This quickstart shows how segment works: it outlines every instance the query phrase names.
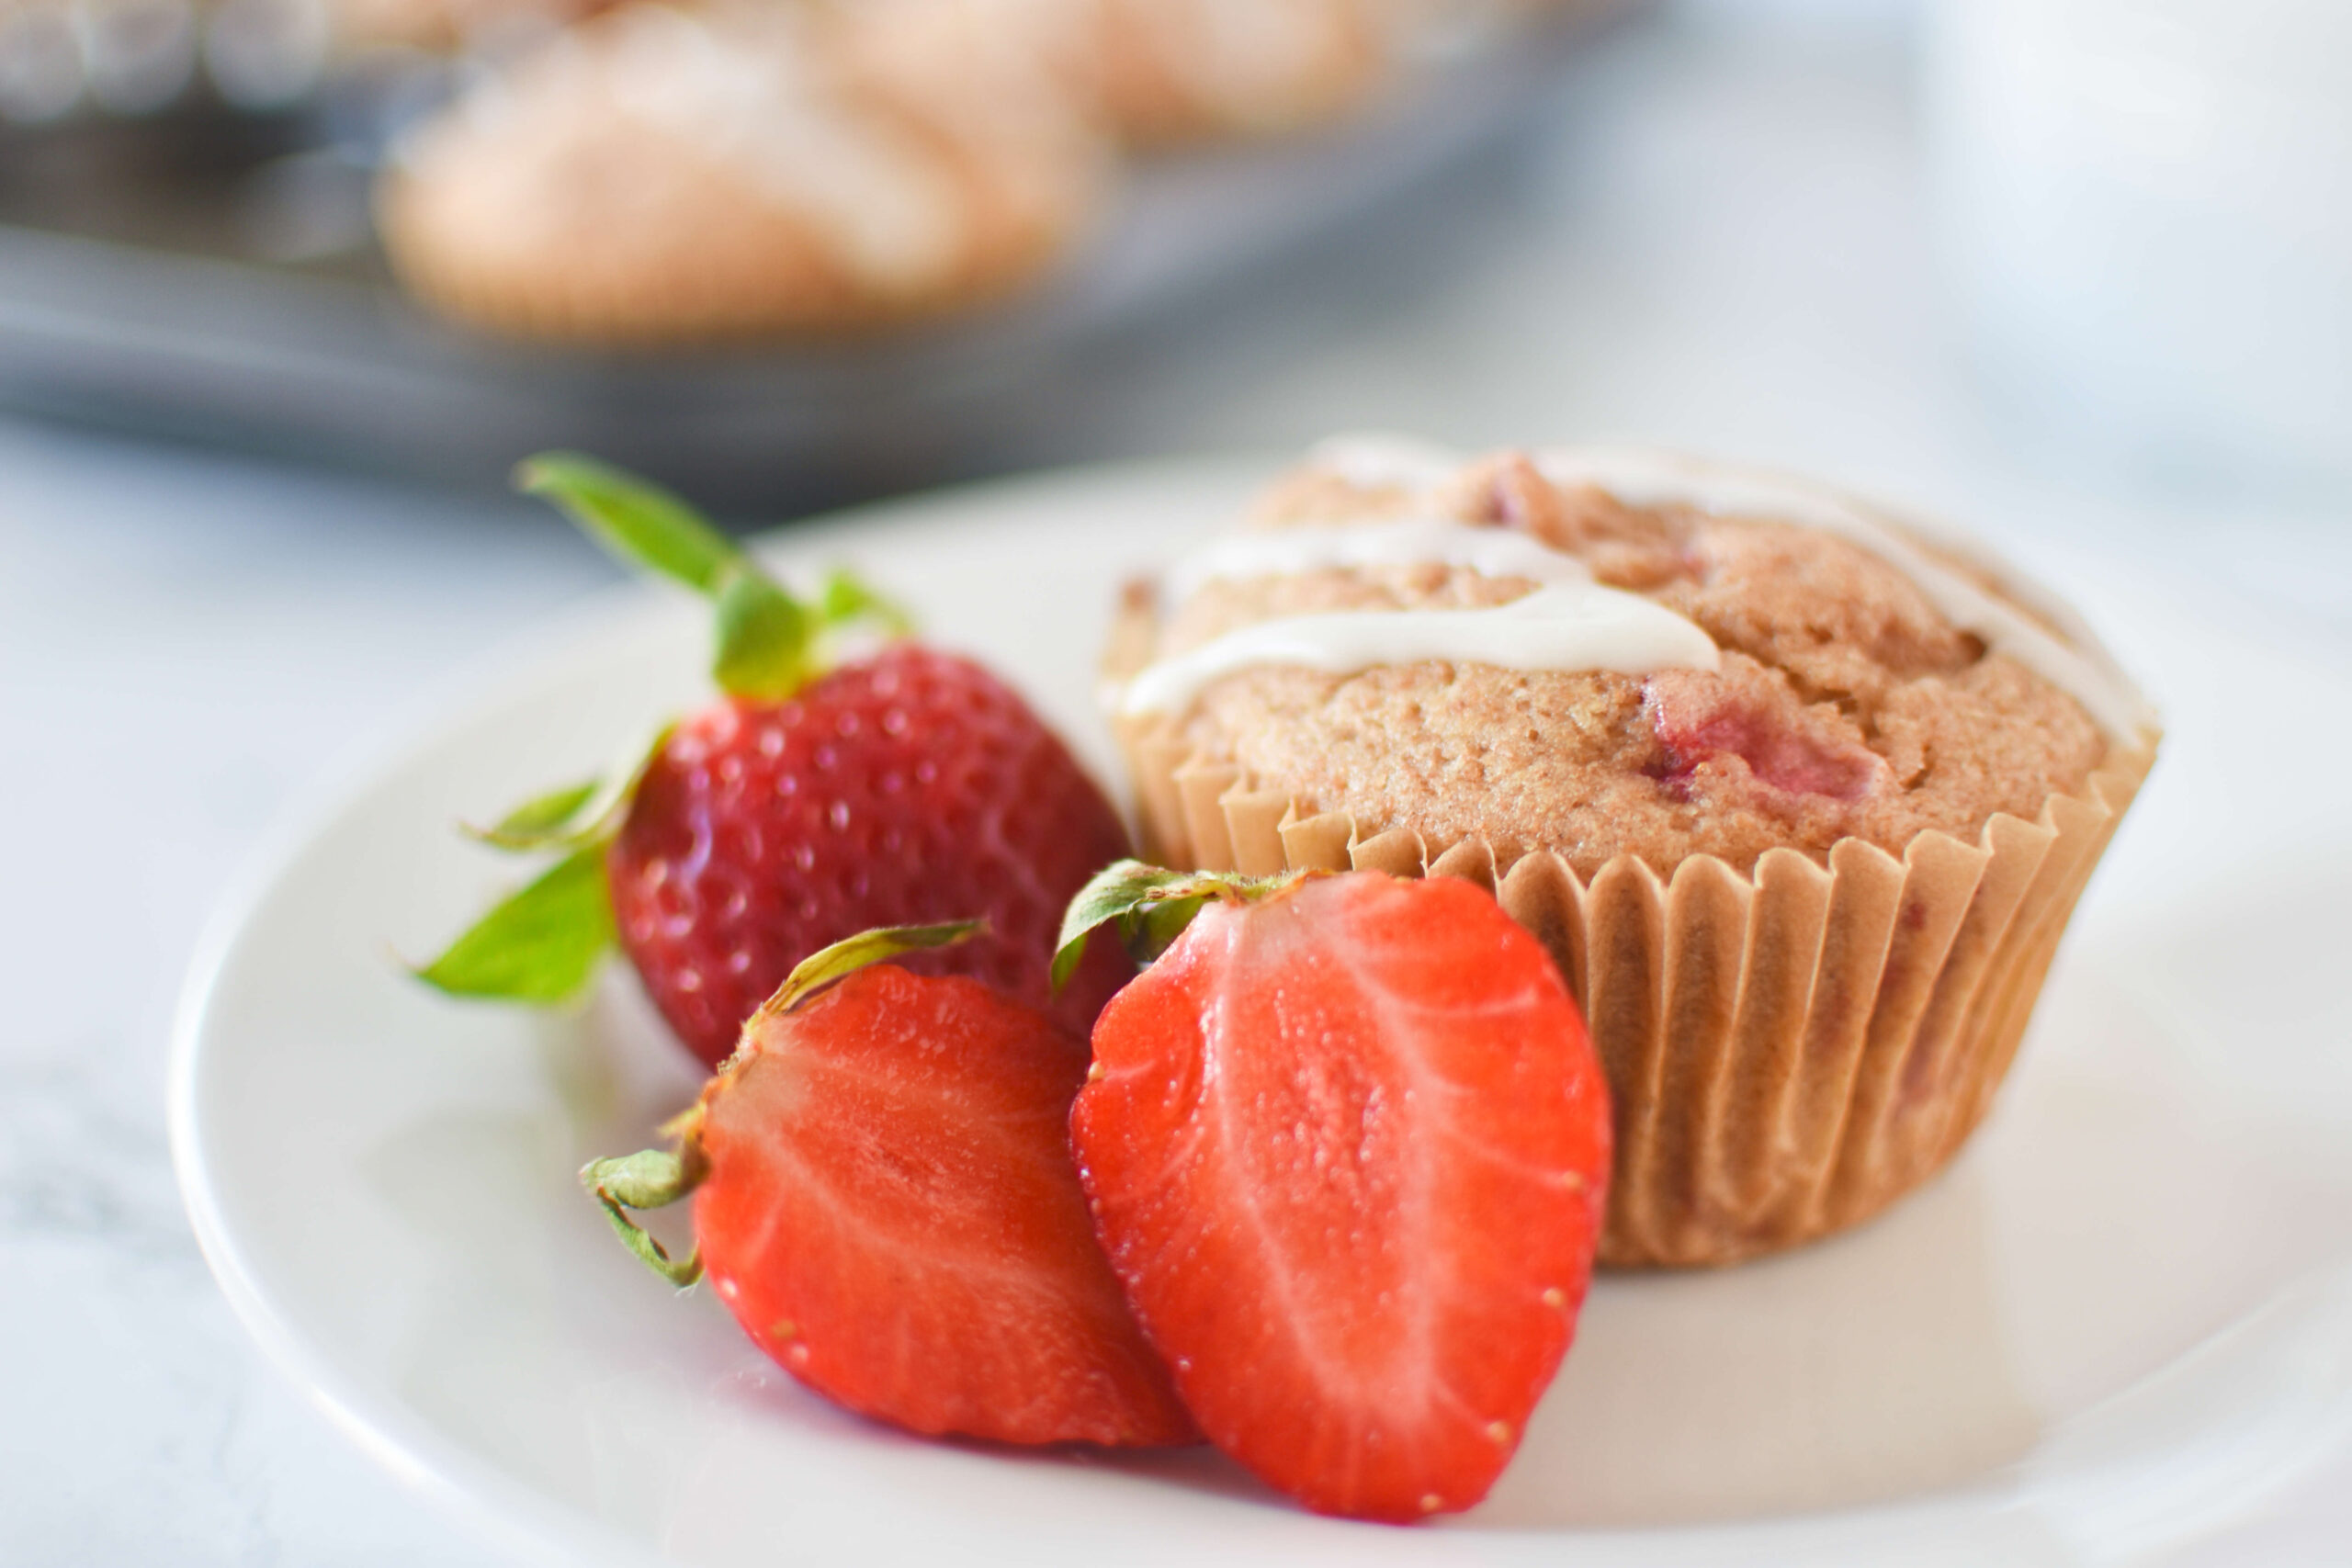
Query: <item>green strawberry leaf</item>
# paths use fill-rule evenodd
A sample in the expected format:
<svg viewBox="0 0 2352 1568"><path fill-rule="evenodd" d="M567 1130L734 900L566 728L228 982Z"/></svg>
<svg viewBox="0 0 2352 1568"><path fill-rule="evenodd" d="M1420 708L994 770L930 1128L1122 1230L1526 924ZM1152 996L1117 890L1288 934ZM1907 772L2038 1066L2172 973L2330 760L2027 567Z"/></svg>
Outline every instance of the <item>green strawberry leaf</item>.
<svg viewBox="0 0 2352 1568"><path fill-rule="evenodd" d="M821 591L820 612L828 626L841 626L868 620L888 637L910 637L916 627L911 614L846 569L837 568L829 573Z"/></svg>
<svg viewBox="0 0 2352 1568"><path fill-rule="evenodd" d="M523 850L537 849L566 835L583 808L599 792L601 780L592 779L539 795L515 807L487 829L460 823L460 830L478 840L502 849Z"/></svg>
<svg viewBox="0 0 2352 1568"><path fill-rule="evenodd" d="M820 950L798 964L760 1011L768 1016L791 1011L815 993L864 967L910 953L960 943L981 932L987 925L983 919L932 925L880 928L865 931Z"/></svg>
<svg viewBox="0 0 2352 1568"><path fill-rule="evenodd" d="M487 829L460 824L465 834L497 848L518 852L568 852L593 843L609 843L628 812L645 774L666 744L675 725L663 725L633 750L633 763L625 771L545 794L515 808L498 823Z"/></svg>
<svg viewBox="0 0 2352 1568"><path fill-rule="evenodd" d="M821 662L817 615L747 561L723 571L716 592L717 640L713 671L714 681L730 695L756 700L776 700L790 695L817 673Z"/></svg>
<svg viewBox="0 0 2352 1568"><path fill-rule="evenodd" d="M515 484L522 491L548 500L606 549L624 559L654 570L706 595L716 593L728 569L747 565L743 551L680 496L624 470L581 454L550 451L525 460L515 470Z"/></svg>
<svg viewBox="0 0 2352 1568"><path fill-rule="evenodd" d="M795 597L738 545L673 492L605 463L579 454L552 452L526 459L515 471L517 488L548 500L614 555L669 577L711 600L716 611L713 679L729 695L769 701L788 695L827 667L824 633L858 621L873 622L891 636L907 634L912 624L903 610L846 570L831 573L814 605Z"/></svg>
<svg viewBox="0 0 2352 1568"><path fill-rule="evenodd" d="M627 1211L662 1207L686 1197L707 1172L697 1146L689 1139L677 1153L650 1149L628 1156L593 1161L579 1173L582 1185L603 1208L617 1236L643 1263L674 1286L684 1288L698 1280L702 1271L698 1247L674 1261L662 1244L629 1218Z"/></svg>
<svg viewBox="0 0 2352 1568"><path fill-rule="evenodd" d="M518 488L548 500L599 543L619 558L662 573L709 598L718 610L713 679L729 694L757 699L781 698L805 682L818 667L820 617L778 584L742 549L676 494L612 466L578 454L558 452L529 458L515 470Z"/></svg>
<svg viewBox="0 0 2352 1568"><path fill-rule="evenodd" d="M1159 898L1149 900L1120 919L1118 931L1130 954L1139 964L1158 959L1182 934L1213 894L1175 890Z"/></svg>
<svg viewBox="0 0 2352 1568"><path fill-rule="evenodd" d="M1082 962L1091 933L1100 925L1124 918L1141 907L1157 890L1191 880L1188 874L1130 859L1114 863L1090 880L1074 897L1066 912L1050 970L1052 990L1058 995Z"/></svg>
<svg viewBox="0 0 2352 1568"><path fill-rule="evenodd" d="M1250 877L1227 873L1174 871L1134 860L1122 860L1103 869L1079 891L1067 909L1050 971L1050 984L1057 994L1067 985L1083 959L1091 932L1109 923L1137 963L1148 963L1160 956L1181 935L1203 906L1212 898L1240 902L1264 897L1317 873L1287 872L1266 877Z"/></svg>
<svg viewBox="0 0 2352 1568"><path fill-rule="evenodd" d="M582 845L526 886L501 901L432 962L413 971L420 980L449 995L547 1004L567 1001L583 992L615 934L602 840Z"/></svg>

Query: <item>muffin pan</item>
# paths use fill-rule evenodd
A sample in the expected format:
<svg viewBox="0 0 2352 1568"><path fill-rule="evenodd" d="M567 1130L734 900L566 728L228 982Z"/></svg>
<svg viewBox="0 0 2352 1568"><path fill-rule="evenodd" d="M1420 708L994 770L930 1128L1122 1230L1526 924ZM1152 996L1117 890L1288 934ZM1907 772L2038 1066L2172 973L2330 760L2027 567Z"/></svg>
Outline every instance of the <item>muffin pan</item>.
<svg viewBox="0 0 2352 1568"><path fill-rule="evenodd" d="M1201 310L1506 142L1559 90L1564 68L1619 7L1580 11L1498 49L1435 63L1393 98L1338 131L1261 147L1179 153L1140 169L1109 223L1058 276L1025 299L967 321L854 344L620 356L536 349L474 337L425 317L390 281L367 223L368 161L403 106L432 89L411 75L342 81L301 107L257 117L198 97L148 121L92 118L0 130L0 404L126 429L427 475L469 486L498 483L517 454L552 446L585 446L738 510L791 505L1065 452L1091 358Z"/></svg>

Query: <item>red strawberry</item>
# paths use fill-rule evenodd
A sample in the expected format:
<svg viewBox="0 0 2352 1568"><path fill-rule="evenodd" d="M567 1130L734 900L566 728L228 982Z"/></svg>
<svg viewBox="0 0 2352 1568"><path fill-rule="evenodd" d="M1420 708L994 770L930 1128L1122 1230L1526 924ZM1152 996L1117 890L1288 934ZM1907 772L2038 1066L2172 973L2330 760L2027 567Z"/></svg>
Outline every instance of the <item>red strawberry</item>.
<svg viewBox="0 0 2352 1568"><path fill-rule="evenodd" d="M1317 1511L1397 1521L1475 1505L1504 1468L1571 1338L1603 1217L1611 1140L1606 1089L1577 1010L1544 951L1481 889L1453 878L1405 883L1369 872L1270 885L1150 873L1129 865L1096 882L1127 881L1130 931L1200 908L1159 961L1111 1001L1093 1031L1095 1064L1072 1115L1073 1142L1103 1243L1149 1337L1173 1367L1180 1393L1209 1438L1252 1471ZM1097 923L1112 910L1082 895L1071 926Z"/></svg>
<svg viewBox="0 0 2352 1568"><path fill-rule="evenodd" d="M509 849L564 851L563 861L496 908L419 975L452 994L546 1002L579 994L616 933L663 1016L688 1047L714 1066L733 1047L743 1020L811 952L866 929L985 912L994 935L925 963L987 980L1082 1033L1130 967L1109 951L1057 999L1046 979L1052 933L1064 906L1094 870L1126 852L1125 832L1108 800L1017 694L973 661L900 643L867 659L831 665L830 629L847 621L893 619L889 607L850 580L836 577L817 605L797 600L674 498L581 458L546 457L526 466L526 483L554 499L609 547L707 592L716 603L720 634L714 672L727 697L677 723L641 762L608 786L579 785L532 802L482 836Z"/></svg>
<svg viewBox="0 0 2352 1568"><path fill-rule="evenodd" d="M967 978L918 976L896 965L855 966L969 930L968 926L868 933L814 956L743 1028L741 1049L704 1090L680 1156L651 1154L594 1164L582 1174L632 1246L662 1267L668 1260L620 1212L695 1193L698 1264L750 1337L799 1381L847 1407L924 1434L956 1433L1013 1443L1168 1444L1197 1439L1161 1365L1136 1328L1094 1238L1067 1143L1068 1110L1086 1070L1081 1045L1040 1013ZM662 1270L688 1281L697 1260Z"/></svg>
<svg viewBox="0 0 2352 1568"><path fill-rule="evenodd" d="M1095 871L1126 852L1125 830L1100 790L1015 693L971 660L902 643L868 660L840 667L782 703L720 702L680 724L648 767L610 855L611 891L621 942L670 1025L699 1055L715 1065L732 1048L744 1020L803 956L867 927L933 922L976 908L989 910L990 935L921 963L978 977L1019 999L1047 1007L1054 936L1068 899ZM1107 949L1049 1008L1057 1021L1081 1037L1128 969Z"/></svg>

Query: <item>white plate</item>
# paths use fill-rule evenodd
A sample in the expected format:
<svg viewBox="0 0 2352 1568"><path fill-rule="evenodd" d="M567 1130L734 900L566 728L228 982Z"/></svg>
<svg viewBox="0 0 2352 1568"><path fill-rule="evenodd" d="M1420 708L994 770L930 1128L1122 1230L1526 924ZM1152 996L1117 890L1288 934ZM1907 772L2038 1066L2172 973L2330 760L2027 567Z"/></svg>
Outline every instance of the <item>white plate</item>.
<svg viewBox="0 0 2352 1568"><path fill-rule="evenodd" d="M390 953L425 952L513 871L449 828L605 760L649 721L697 697L704 617L682 599L639 595L593 607L462 711L381 761L293 836L229 905L188 983L171 1088L175 1156L197 1231L227 1293L265 1348L387 1464L510 1541L605 1562L1017 1561L1023 1563L1408 1560L1417 1563L2126 1560L2294 1507L2314 1476L2352 1476L2352 1032L2341 960L2352 837L2307 802L2346 775L2352 684L2151 601L2087 596L2169 709L2169 749L2085 907L1997 1114L1949 1175L1861 1233L1731 1272L1600 1280L1567 1365L1491 1500L1464 1517L1409 1531L1320 1520L1291 1508L1204 1451L1121 1461L916 1442L835 1412L775 1371L706 1294L674 1299L616 1247L571 1176L585 1156L641 1147L697 1080L620 980L575 1018L444 1002L400 976ZM887 508L778 540L777 558L804 566L852 556L918 606L937 639L979 651L1018 681L1098 762L1106 750L1089 702L1092 653L1116 576L1231 510L1252 471L1197 465L1081 472Z"/></svg>

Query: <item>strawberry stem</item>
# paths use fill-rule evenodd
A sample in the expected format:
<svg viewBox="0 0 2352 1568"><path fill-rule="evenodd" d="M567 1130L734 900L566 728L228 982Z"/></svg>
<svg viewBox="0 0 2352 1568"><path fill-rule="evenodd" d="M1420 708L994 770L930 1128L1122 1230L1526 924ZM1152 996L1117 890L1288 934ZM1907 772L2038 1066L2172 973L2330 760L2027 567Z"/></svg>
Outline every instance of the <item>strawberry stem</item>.
<svg viewBox="0 0 2352 1568"><path fill-rule="evenodd" d="M1097 874L1074 897L1066 913L1051 969L1051 983L1057 994L1069 982L1083 958L1091 934L1103 924L1111 924L1137 964L1148 963L1165 953L1210 898L1239 903L1261 899L1319 872L1291 871L1260 878L1216 872L1179 872L1131 859L1117 862Z"/></svg>
<svg viewBox="0 0 2352 1568"><path fill-rule="evenodd" d="M628 1211L664 1207L687 1196L707 1172L698 1145L689 1134L677 1151L646 1150L622 1157L599 1159L582 1168L581 1183L602 1206L618 1238L649 1268L673 1285L683 1289L698 1280L702 1271L698 1246L681 1259L673 1259L662 1244L629 1218Z"/></svg>

